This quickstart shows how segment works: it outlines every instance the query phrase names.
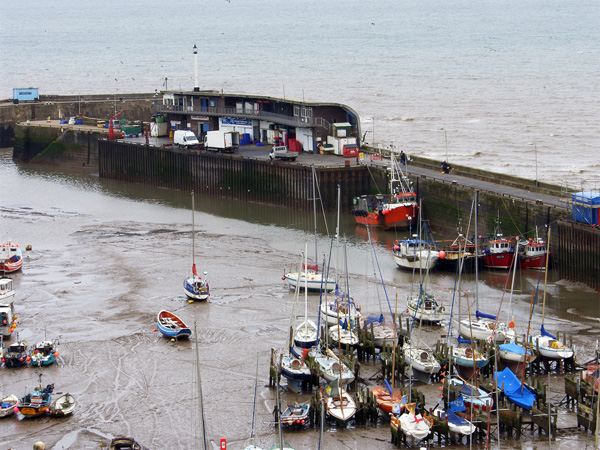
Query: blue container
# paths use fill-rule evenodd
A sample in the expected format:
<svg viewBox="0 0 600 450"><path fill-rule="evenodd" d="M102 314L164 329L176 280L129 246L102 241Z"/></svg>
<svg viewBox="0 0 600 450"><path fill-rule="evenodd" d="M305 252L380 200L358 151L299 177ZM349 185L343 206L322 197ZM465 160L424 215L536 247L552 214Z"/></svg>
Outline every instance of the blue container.
<svg viewBox="0 0 600 450"><path fill-rule="evenodd" d="M600 220L599 216L600 212L600 192L586 191L582 192L572 194L573 208L573 220L582 223L593 225L600 225Z"/></svg>
<svg viewBox="0 0 600 450"><path fill-rule="evenodd" d="M36 101L39 99L38 88L14 88L13 91L13 100L20 101Z"/></svg>
<svg viewBox="0 0 600 450"><path fill-rule="evenodd" d="M83 120L81 119L77 119L76 122L77 125L81 125L83 124Z"/></svg>

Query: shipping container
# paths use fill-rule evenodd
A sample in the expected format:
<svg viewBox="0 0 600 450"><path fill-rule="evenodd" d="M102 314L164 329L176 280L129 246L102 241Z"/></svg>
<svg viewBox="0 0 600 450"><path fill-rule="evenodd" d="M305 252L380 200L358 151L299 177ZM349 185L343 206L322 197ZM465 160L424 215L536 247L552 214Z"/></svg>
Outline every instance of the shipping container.
<svg viewBox="0 0 600 450"><path fill-rule="evenodd" d="M576 193L572 194L573 208L573 220L582 223L593 225L600 225L600 192L588 191Z"/></svg>

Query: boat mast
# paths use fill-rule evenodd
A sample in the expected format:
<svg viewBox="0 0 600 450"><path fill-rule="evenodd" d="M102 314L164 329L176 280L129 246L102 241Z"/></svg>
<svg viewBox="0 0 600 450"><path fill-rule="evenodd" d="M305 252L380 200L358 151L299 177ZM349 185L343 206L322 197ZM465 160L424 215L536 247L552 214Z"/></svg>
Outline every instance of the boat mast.
<svg viewBox="0 0 600 450"><path fill-rule="evenodd" d="M475 250L475 276L476 282L475 286L476 304L476 311L479 311L478 298L478 238L478 225L477 227L478 221L478 192L479 191L475 190L475 194L474 217L474 228L475 234L474 238Z"/></svg>
<svg viewBox="0 0 600 450"><path fill-rule="evenodd" d="M192 255L193 267L195 264L195 213L195 205L194 196L194 192L192 189L191 193L192 199L192 243L193 241L192 250Z"/></svg>
<svg viewBox="0 0 600 450"><path fill-rule="evenodd" d="M314 242L315 248L315 263L318 263L317 258L318 258L317 241L317 237L318 233L317 228L317 220L316 197L316 191L315 180L316 174L314 165L312 165L312 179L313 201L313 205L314 227L314 232L315 238ZM305 272L308 270L305 266ZM324 271L322 269L321 273Z"/></svg>
<svg viewBox="0 0 600 450"><path fill-rule="evenodd" d="M203 450L207 450L207 445L205 429L205 424L203 410L203 404L201 382L198 342L198 337L196 321L194 323L195 348L196 364L197 376L198 388L198 392L200 408L200 421L201 441Z"/></svg>
<svg viewBox="0 0 600 450"><path fill-rule="evenodd" d="M544 292L543 296L542 317L542 328L544 324L545 312L546 295L547 287L547 277L549 261L549 255L550 233L550 227L548 227L548 232L546 246L546 252L544 255L545 260L544 263L545 271ZM537 235L537 226L536 228L536 237Z"/></svg>
<svg viewBox="0 0 600 450"><path fill-rule="evenodd" d="M306 267L308 263L307 260L307 243L305 243L305 282L304 290L305 296L305 305L304 312L305 312L304 316L305 336L308 337L308 314L307 310L308 298L308 274L306 271Z"/></svg>

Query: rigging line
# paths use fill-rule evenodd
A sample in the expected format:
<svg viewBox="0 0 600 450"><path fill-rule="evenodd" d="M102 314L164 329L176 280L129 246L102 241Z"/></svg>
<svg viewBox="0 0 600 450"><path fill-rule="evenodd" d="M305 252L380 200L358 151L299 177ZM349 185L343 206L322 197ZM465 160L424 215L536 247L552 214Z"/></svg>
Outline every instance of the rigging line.
<svg viewBox="0 0 600 450"><path fill-rule="evenodd" d="M373 175L371 171L369 166L367 165L364 166L367 168L367 169L375 187L380 195L382 194L382 193L378 186L374 176Z"/></svg>
<svg viewBox="0 0 600 450"><path fill-rule="evenodd" d="M390 313L391 317L395 317L394 316L392 312L391 306L383 278L379 264L377 256L371 237L369 226L367 224L367 230L370 242L373 250L374 258L377 264L377 268L378 268L384 292L390 311Z"/></svg>
<svg viewBox="0 0 600 450"><path fill-rule="evenodd" d="M510 212L506 203L506 199L503 197L501 198L502 202L502 203L513 225L517 231L519 235L522 235L523 234L518 225L513 218L513 217Z"/></svg>
<svg viewBox="0 0 600 450"><path fill-rule="evenodd" d="M323 215L324 223L326 231L326 235L329 236L329 230L324 207L321 194L319 182L318 178L316 176L316 171L314 165L312 167L313 173L313 177L316 188L316 193L318 193L318 197L315 198L319 200L320 207L321 205L321 210Z"/></svg>

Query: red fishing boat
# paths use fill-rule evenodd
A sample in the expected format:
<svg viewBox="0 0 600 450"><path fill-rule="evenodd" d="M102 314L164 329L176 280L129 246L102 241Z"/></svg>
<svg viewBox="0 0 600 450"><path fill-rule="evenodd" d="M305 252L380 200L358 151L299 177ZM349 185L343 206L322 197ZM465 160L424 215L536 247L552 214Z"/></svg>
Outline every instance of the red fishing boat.
<svg viewBox="0 0 600 450"><path fill-rule="evenodd" d="M520 253L519 258L520 267L526 269L544 270L546 268L546 264L550 254L546 243L541 238L533 239L530 238L523 247Z"/></svg>
<svg viewBox="0 0 600 450"><path fill-rule="evenodd" d="M364 195L353 199L353 213L356 223L378 227L380 227L385 230L397 228L407 228L412 225L416 224L419 207L417 203L417 195L413 190L411 184L392 153L390 163L390 179L389 190L390 194Z"/></svg>
<svg viewBox="0 0 600 450"><path fill-rule="evenodd" d="M504 237L501 230L498 221L497 223L494 238L489 240L488 245L482 257L482 263L483 267L497 269L509 269L512 265L514 261L515 253L513 246L515 244L515 240Z"/></svg>
<svg viewBox="0 0 600 450"><path fill-rule="evenodd" d="M23 262L22 252L18 244L12 243L9 239L8 243L0 244L0 273L9 273L14 272L22 268Z"/></svg>

